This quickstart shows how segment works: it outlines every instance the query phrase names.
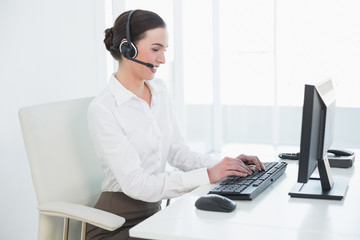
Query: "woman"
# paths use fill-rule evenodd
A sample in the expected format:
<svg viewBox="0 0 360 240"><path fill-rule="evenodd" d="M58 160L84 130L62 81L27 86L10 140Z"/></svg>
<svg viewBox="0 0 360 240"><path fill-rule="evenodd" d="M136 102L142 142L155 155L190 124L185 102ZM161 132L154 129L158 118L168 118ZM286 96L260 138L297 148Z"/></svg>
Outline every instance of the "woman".
<svg viewBox="0 0 360 240"><path fill-rule="evenodd" d="M123 12L116 20L112 28L106 29L104 42L107 49L119 63L117 72L112 75L107 87L90 105L88 113L89 126L98 156L102 161L105 177L102 187L102 194L96 205L97 208L123 216L126 220L124 226L112 233L89 225L87 239L129 239L128 229L160 210L161 199L177 197L203 184L214 183L225 177L232 175L245 176L250 175L253 169L247 165L255 165L260 170L265 169L257 157L242 155L235 158L226 157L218 163L209 157L189 150L181 136L170 105L170 99L163 81L154 78L157 69L160 65L165 63L165 52L168 45L168 36L164 22L156 13L140 10ZM183 171L165 172L166 163Z"/></svg>

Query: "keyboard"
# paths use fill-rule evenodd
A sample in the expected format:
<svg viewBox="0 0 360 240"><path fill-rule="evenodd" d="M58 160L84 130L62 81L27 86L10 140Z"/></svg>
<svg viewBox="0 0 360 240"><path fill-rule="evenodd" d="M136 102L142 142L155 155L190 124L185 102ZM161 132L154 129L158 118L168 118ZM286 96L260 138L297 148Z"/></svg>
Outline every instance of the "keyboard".
<svg viewBox="0 0 360 240"><path fill-rule="evenodd" d="M260 171L256 170L250 175L246 177L232 176L228 177L221 181L219 185L213 188L208 194L216 194L224 196L234 200L252 200L262 192L269 186L285 172L287 166L287 162L264 162L265 171Z"/></svg>

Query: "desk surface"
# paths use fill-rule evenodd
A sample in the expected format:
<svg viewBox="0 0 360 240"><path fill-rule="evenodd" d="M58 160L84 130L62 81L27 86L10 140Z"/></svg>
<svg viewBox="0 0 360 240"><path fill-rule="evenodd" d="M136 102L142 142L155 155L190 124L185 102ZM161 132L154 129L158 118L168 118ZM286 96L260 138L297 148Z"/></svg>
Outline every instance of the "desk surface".
<svg viewBox="0 0 360 240"><path fill-rule="evenodd" d="M355 239L360 240L360 172L356 168L358 164L355 160L355 166L349 169L338 169L332 168L333 177L345 177L350 178L348 190L346 196L342 201L330 200L306 199L290 198L288 192L296 182L298 165L296 161L288 161L286 173L252 201L237 201L237 208L231 213L208 212L196 209L194 203L199 197L206 194L214 185L202 186L176 200L169 206L136 226L130 230L130 235L136 237L164 240L189 239L212 239L216 240L235 239L300 239L315 240L344 239L348 240Z"/></svg>

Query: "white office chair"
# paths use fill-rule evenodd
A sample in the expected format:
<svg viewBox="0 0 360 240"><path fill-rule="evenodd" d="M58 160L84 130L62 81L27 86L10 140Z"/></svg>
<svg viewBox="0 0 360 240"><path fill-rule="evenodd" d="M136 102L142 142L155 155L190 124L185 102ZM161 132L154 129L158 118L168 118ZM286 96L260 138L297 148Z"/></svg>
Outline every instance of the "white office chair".
<svg viewBox="0 0 360 240"><path fill-rule="evenodd" d="M101 183L103 179L103 174L100 162L97 158L89 132L87 121L87 108L93 98L84 98L21 108L18 112L25 146L38 203L39 217L38 239L42 240L70 239L78 238L85 239L86 223L91 224L112 231L123 225L125 219L121 217L92 207L97 200L101 192ZM73 222L69 225L69 219L79 220Z"/></svg>

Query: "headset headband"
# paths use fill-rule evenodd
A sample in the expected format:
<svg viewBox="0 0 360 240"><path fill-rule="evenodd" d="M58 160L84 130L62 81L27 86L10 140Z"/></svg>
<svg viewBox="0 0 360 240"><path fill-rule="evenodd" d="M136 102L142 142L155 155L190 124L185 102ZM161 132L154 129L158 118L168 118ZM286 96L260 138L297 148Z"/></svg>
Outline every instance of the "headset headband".
<svg viewBox="0 0 360 240"><path fill-rule="evenodd" d="M133 10L129 13L126 27L126 37L128 42L131 43L130 34L130 23L132 15L132 14L136 11L138 10Z"/></svg>

